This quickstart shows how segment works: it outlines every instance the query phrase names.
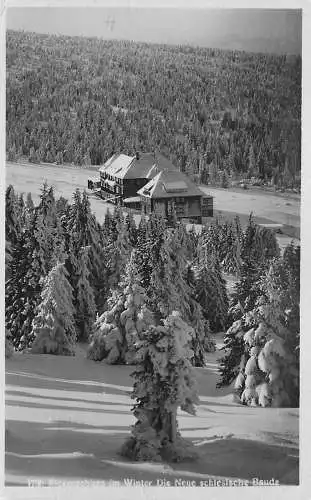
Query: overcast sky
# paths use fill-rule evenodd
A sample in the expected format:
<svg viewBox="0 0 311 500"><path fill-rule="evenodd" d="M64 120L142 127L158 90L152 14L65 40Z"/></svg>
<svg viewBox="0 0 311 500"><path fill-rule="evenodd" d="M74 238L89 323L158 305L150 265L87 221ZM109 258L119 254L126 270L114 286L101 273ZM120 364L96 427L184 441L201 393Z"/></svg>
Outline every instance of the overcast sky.
<svg viewBox="0 0 311 500"><path fill-rule="evenodd" d="M45 33L92 36L140 41L174 44L186 44L261 52L292 53L301 53L301 10L241 9L206 9L202 10L121 8L59 8L51 7L27 8L9 8L7 12L7 28L12 29L20 29Z"/></svg>

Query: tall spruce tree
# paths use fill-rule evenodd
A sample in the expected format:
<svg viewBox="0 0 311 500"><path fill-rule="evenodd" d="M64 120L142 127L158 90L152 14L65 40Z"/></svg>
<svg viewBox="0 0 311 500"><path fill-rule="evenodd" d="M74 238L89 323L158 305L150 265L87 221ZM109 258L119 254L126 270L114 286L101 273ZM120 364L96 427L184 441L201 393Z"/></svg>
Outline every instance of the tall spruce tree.
<svg viewBox="0 0 311 500"><path fill-rule="evenodd" d="M216 332L222 331L226 328L228 316L228 309L229 305L226 287L226 283L222 275L218 257L215 250L209 248L209 243L205 244L200 247L198 254L198 259L193 267L195 282L195 297L199 304L201 305L204 317L210 324L211 331Z"/></svg>
<svg viewBox="0 0 311 500"><path fill-rule="evenodd" d="M242 266L240 279L236 284L232 295L228 312L228 324L231 325L224 335L224 345L223 349L225 354L219 361L219 366L221 379L218 385L220 387L230 384L236 377L239 371L239 367L245 351L243 337L241 330L244 324L242 320L243 315L251 311L255 306L257 299L261 295L260 280L265 268L257 266L253 261L246 261Z"/></svg>
<svg viewBox="0 0 311 500"><path fill-rule="evenodd" d="M6 190L5 201L5 235L6 239L10 244L14 246L17 242L22 228L20 219L19 215L19 211L18 198L16 194L12 185L9 185Z"/></svg>
<svg viewBox="0 0 311 500"><path fill-rule="evenodd" d="M138 235L135 256L137 265L140 271L142 279L142 285L149 294L150 282L152 272L158 261L160 249L163 243L167 225L165 220L161 217L154 213L153 212L147 222L143 216L138 227Z"/></svg>
<svg viewBox="0 0 311 500"><path fill-rule="evenodd" d="M66 218L66 231L67 235L66 242L66 249L68 256L66 263L66 267L69 273L71 284L75 290L77 284L76 263L80 249L85 246L89 246L90 282L93 289L97 308L99 312L104 308L103 304L107 297L107 292L108 286L107 279L107 254L101 228L95 217L91 212L90 204L85 190L81 196L81 192L77 189L73 196L73 202L68 211Z"/></svg>
<svg viewBox="0 0 311 500"><path fill-rule="evenodd" d="M235 381L234 389L243 404L278 407L283 406L298 406L299 398L299 371L295 354L292 350L291 338L293 334L285 325L284 311L281 306L280 291L273 280L273 273L269 272L262 283L263 295L257 302L255 308L243 316L243 325L236 330L243 333L245 352L239 368L239 373Z"/></svg>
<svg viewBox="0 0 311 500"><path fill-rule="evenodd" d="M93 290L90 284L89 278L90 274L89 267L89 247L82 247L79 253L77 263L77 281L76 288L74 292L75 318L77 334L77 340L87 342L91 333L96 314L96 308Z"/></svg>
<svg viewBox="0 0 311 500"><path fill-rule="evenodd" d="M241 250L241 257L243 261L252 261L259 264L264 261L279 257L280 253L279 247L274 233L270 229L257 225L254 221L252 213L250 215L248 224L243 234Z"/></svg>
<svg viewBox="0 0 311 500"><path fill-rule="evenodd" d="M114 215L117 219L116 226L117 235L115 240L111 241L108 250L109 260L108 264L109 272L109 282L110 288L117 288L122 276L125 272L126 266L129 260L132 248L130 243L128 230L121 210L116 210Z"/></svg>
<svg viewBox="0 0 311 500"><path fill-rule="evenodd" d="M276 259L267 271L263 265L259 270L254 261L244 265L242 277L237 285L232 306L232 324L225 337L226 356L222 358L220 368L222 379L220 385L228 385L235 379L235 390L238 397L245 404L268 406L281 406L286 405L295 406L299 405L299 311L299 250L289 246L282 259ZM292 266L288 262L288 255L292 256L293 250L296 256L292 261Z"/></svg>
<svg viewBox="0 0 311 500"><path fill-rule="evenodd" d="M129 242L132 248L136 247L137 243L137 227L132 213L130 212L126 215L125 222L129 238Z"/></svg>
<svg viewBox="0 0 311 500"><path fill-rule="evenodd" d="M241 254L241 247L239 239L237 235L233 224L229 224L226 229L225 237L223 243L223 252L221 265L224 272L232 274L239 275L241 270L242 263Z"/></svg>
<svg viewBox="0 0 311 500"><path fill-rule="evenodd" d="M133 428L131 437L124 443L121 454L133 460L151 460L160 461L164 459L179 461L183 459L195 458L196 454L192 446L182 439L178 430L177 417L177 411L178 407L191 414L195 414L195 406L198 402L194 374L190 360L193 356L189 347L190 342L194 335L191 327L182 320L179 313L173 312L167 319L163 321L163 325L153 326L139 334L138 355L139 362L133 373L134 383L132 398L136 400L132 411L137 420Z"/></svg>
<svg viewBox="0 0 311 500"><path fill-rule="evenodd" d="M155 310L155 317L157 322L165 318L174 311L179 311L184 321L191 325L196 326L194 331L195 335L193 339L194 357L193 361L196 366L204 366L204 347L205 337L209 333L203 319L200 307L195 301L193 291L186 278L187 274L187 267L186 250L183 246L179 228L173 229L168 229L163 237L162 243L158 251L158 259L154 263L150 279L150 283L147 291L152 310Z"/></svg>
<svg viewBox="0 0 311 500"><path fill-rule="evenodd" d="M26 202L26 209L29 209L27 210L32 211L34 209L34 205L35 206L33 201L31 192L29 192L27 193Z"/></svg>
<svg viewBox="0 0 311 500"><path fill-rule="evenodd" d="M63 263L58 263L49 273L44 282L41 296L41 300L36 310L32 325L32 335L34 340L31 347L31 352L36 353L74 355L74 347L76 340L76 332L75 328L72 289L68 279L68 274Z"/></svg>
<svg viewBox="0 0 311 500"><path fill-rule="evenodd" d="M286 247L282 258L275 261L272 266L270 276L273 276L273 281L278 289L281 307L284 312L284 324L292 334L288 339L290 350L295 354L297 367L299 367L300 331L300 246L296 246L292 243Z"/></svg>
<svg viewBox="0 0 311 500"><path fill-rule="evenodd" d="M34 213L28 225L20 235L17 243L12 251L11 274L10 278L6 282L5 296L6 308L6 325L11 334L12 342L14 346L17 350L22 350L30 345L33 339L31 328L34 312L39 301L42 288L42 279L47 273L40 242L33 228L36 221L36 214Z"/></svg>
<svg viewBox="0 0 311 500"><path fill-rule="evenodd" d="M130 260L127 266L125 275L118 288L113 290L109 299L107 310L99 317L94 326L94 331L88 351L88 358L95 360L101 360L105 358L110 364L135 363L137 351L136 344L140 334L150 326L154 322L152 313L148 308L146 304L147 300L146 292L141 285L141 279L136 266L135 252L133 249Z"/></svg>

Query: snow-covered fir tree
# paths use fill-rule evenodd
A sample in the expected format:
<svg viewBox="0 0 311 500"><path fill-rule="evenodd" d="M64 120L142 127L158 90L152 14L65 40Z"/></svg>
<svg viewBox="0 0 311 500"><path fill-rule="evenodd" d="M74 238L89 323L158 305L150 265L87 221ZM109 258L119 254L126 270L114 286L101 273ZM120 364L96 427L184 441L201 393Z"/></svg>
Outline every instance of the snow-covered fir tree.
<svg viewBox="0 0 311 500"><path fill-rule="evenodd" d="M14 246L17 242L22 228L21 227L20 215L19 211L18 198L16 194L12 185L9 185L6 190L5 201L5 235L6 239L10 244Z"/></svg>
<svg viewBox="0 0 311 500"><path fill-rule="evenodd" d="M194 293L186 278L188 265L185 252L186 250L181 243L179 228L168 229L163 236L162 244L158 250L158 258L154 265L151 274L149 287L147 291L148 297L157 322L165 318L174 311L179 311L183 320L192 326L197 326L194 331L195 336L193 339L194 357L193 361L196 366L203 366L204 362L204 348L205 336L209 336L209 330L205 329L205 325L200 306L195 302Z"/></svg>
<svg viewBox="0 0 311 500"><path fill-rule="evenodd" d="M89 246L90 282L93 289L97 308L99 312L103 309L103 304L107 297L107 290L108 286L107 279L107 253L101 228L94 215L92 214L89 200L85 191L81 194L77 188L73 196L73 202L69 209L66 218L66 251L68 255L66 262L66 267L69 273L71 285L76 288L77 277L75 274L75 263L78 257L78 253L81 247Z"/></svg>
<svg viewBox="0 0 311 500"><path fill-rule="evenodd" d="M64 248L64 240L61 228L55 214L51 212L49 213L44 213L37 210L34 213L32 230L34 239L37 241L33 253L33 260L39 259L43 264L44 270L43 275L47 274L55 264L58 258L63 254Z"/></svg>
<svg viewBox="0 0 311 500"><path fill-rule="evenodd" d="M290 330L286 323L287 311L284 311L282 300L282 291L276 279L273 265L261 281L262 294L257 300L254 308L250 311L244 313L241 319L236 321L232 326L235 331L235 335L240 338L244 349L239 366L239 372L235 380L234 389L243 404L278 407L283 406L297 406L299 401L299 367L296 353L293 347L293 340L296 336L296 332Z"/></svg>
<svg viewBox="0 0 311 500"><path fill-rule="evenodd" d="M33 201L31 192L28 192L26 197L26 201L25 203L26 209L32 211L34 209L34 205L35 206Z"/></svg>
<svg viewBox="0 0 311 500"><path fill-rule="evenodd" d="M189 347L193 333L192 328L182 320L179 313L173 312L161 325L153 326L139 334L138 355L138 364L133 372L134 382L132 397L136 401L132 410L137 421L133 427L131 436L127 440L122 447L121 454L133 460L152 461L159 461L163 459L180 461L184 458L196 458L196 453L190 444L182 439L178 430L177 417L178 407L191 414L195 414L195 405L199 403L196 388L196 384L193 370L190 359L194 356Z"/></svg>
<svg viewBox="0 0 311 500"><path fill-rule="evenodd" d="M290 351L294 353L297 368L299 368L300 361L299 357L300 353L300 246L296 246L292 243L286 247L282 258L275 261L272 266L269 275L275 284L279 294L280 306L284 314L283 320L285 325L291 334L287 339L287 344Z"/></svg>
<svg viewBox="0 0 311 500"><path fill-rule="evenodd" d="M132 248L136 247L137 241L137 227L132 213L130 212L126 215L125 222L126 226L129 240L129 242Z"/></svg>
<svg viewBox="0 0 311 500"><path fill-rule="evenodd" d="M257 299L261 296L262 292L260 286L260 279L265 269L257 265L251 261L246 261L242 266L240 279L235 285L233 294L230 301L230 306L228 312L228 324L231 325L224 335L224 356L219 359L219 367L221 375L221 379L218 386L229 385L236 377L239 371L239 367L245 351L243 337L240 326L243 325L242 317L246 313L250 312L255 306Z"/></svg>
<svg viewBox="0 0 311 500"><path fill-rule="evenodd" d="M58 216L60 217L63 215L67 214L67 212L69 208L69 203L67 199L62 196L60 196L56 201L56 211Z"/></svg>
<svg viewBox="0 0 311 500"><path fill-rule="evenodd" d="M136 344L139 336L144 330L148 329L150 325L154 323L153 315L146 305L147 297L144 289L141 285L141 279L136 266L135 252L133 249L130 260L127 266L125 275L118 288L113 290L107 304L107 310L99 317L94 326L93 333L88 351L88 358L95 360L101 360L105 358L108 363L112 364L135 363L137 351Z"/></svg>
<svg viewBox="0 0 311 500"><path fill-rule="evenodd" d="M283 324L281 319L282 313L279 303L279 298L276 291L272 291L269 297L269 303L260 304L245 317L245 325L249 328L243 337L246 348L246 353L240 368L240 372L235 382L235 389L238 391L242 404L279 407L282 406L296 406L298 401L299 387L299 373L295 361L295 356L286 346L291 333Z"/></svg>
<svg viewBox="0 0 311 500"><path fill-rule="evenodd" d="M77 281L75 293L74 292L75 298L74 302L75 308L75 317L77 333L77 339L80 341L88 341L89 337L91 333L96 314L96 308L93 290L90 284L89 277L90 273L89 268L89 247L82 247L79 253L77 263Z"/></svg>
<svg viewBox="0 0 311 500"><path fill-rule="evenodd" d="M198 252L198 256L197 263L193 266L195 289L195 298L201 306L204 317L209 323L212 332L217 332L222 331L226 328L228 312L228 299L225 280L222 275L218 259L216 253L205 244Z"/></svg>
<svg viewBox="0 0 311 500"><path fill-rule="evenodd" d="M128 262L130 258L132 248L130 243L129 236L126 224L123 215L119 209L115 214L117 218L116 227L117 234L116 239L110 242L108 249L108 275L109 285L111 289L117 288L120 282L121 278L125 271Z"/></svg>
<svg viewBox="0 0 311 500"><path fill-rule="evenodd" d="M17 199L20 222L21 227L23 227L26 221L26 207L24 199L24 194L22 193L18 195Z"/></svg>
<svg viewBox="0 0 311 500"><path fill-rule="evenodd" d="M196 333L195 337L192 341L192 350L196 354L193 360L193 364L196 366L204 366L205 363L204 358L204 351L209 352L215 352L215 343L212 337L210 325L208 320L201 305L197 299L198 299L196 292L196 279L194 267L189 263L184 277L189 287L190 298L189 303L190 311L189 320L191 321L191 325Z"/></svg>
<svg viewBox="0 0 311 500"><path fill-rule="evenodd" d="M12 261L12 246L10 242L9 241L5 241L5 283L10 278L11 274L11 266L10 268Z"/></svg>
<svg viewBox="0 0 311 500"><path fill-rule="evenodd" d="M209 249L211 253L217 255L219 259L219 257L223 251L222 246L223 240L222 242L223 231L222 226L218 218L214 222L208 226L204 226L198 240L198 254L200 254L200 250L207 248Z"/></svg>
<svg viewBox="0 0 311 500"><path fill-rule="evenodd" d="M104 221L102 225L102 229L106 237L112 240L115 240L117 236L116 225L116 220L114 214L111 213L109 208L108 208L105 214L105 216Z"/></svg>
<svg viewBox="0 0 311 500"><path fill-rule="evenodd" d="M283 306L286 311L286 325L291 331L296 332L296 340L293 347L298 350L299 348L300 324L300 246L296 246L292 243L286 247L284 252L282 262L284 281L282 285L284 292L282 295L282 302Z"/></svg>
<svg viewBox="0 0 311 500"><path fill-rule="evenodd" d="M167 228L167 224L164 218L160 217L153 212L147 222L143 216L140 222L137 233L137 242L135 255L136 261L142 280L142 285L149 294L151 274L159 259L159 252L164 240L164 236Z"/></svg>
<svg viewBox="0 0 311 500"><path fill-rule="evenodd" d="M276 257L279 257L280 253L279 247L274 232L267 228L261 227L255 223L251 212L249 219L248 225L243 233L241 249L241 257L243 261L250 261L257 262L258 264L269 259L270 260Z"/></svg>
<svg viewBox="0 0 311 500"><path fill-rule="evenodd" d="M242 265L241 250L241 246L239 238L235 231L235 228L233 224L228 224L225 237L223 243L224 253L222 257L221 265L224 272L232 274L239 275L241 270Z"/></svg>
<svg viewBox="0 0 311 500"><path fill-rule="evenodd" d="M14 346L17 350L22 350L30 345L33 339L31 331L31 326L37 304L40 300L40 295L42 288L42 279L47 272L39 241L36 237L34 229L36 218L35 212L29 221L29 224L21 233L17 243L11 252L12 260L10 265L11 273L10 278L7 280L5 289L6 315L6 325L11 334L12 342Z"/></svg>
<svg viewBox="0 0 311 500"><path fill-rule="evenodd" d="M41 213L45 216L43 217L51 218L51 219L55 218L55 200L53 187L49 187L47 183L48 182L44 182L43 186L41 189L40 200L38 208L39 208L40 213Z"/></svg>
<svg viewBox="0 0 311 500"><path fill-rule="evenodd" d="M41 301L37 307L35 316L32 325L32 333L34 340L31 347L31 353L38 353L68 355L74 355L74 348L76 340L76 334L74 318L74 312L72 290L71 286L67 278L68 274L63 263L58 263L49 273L44 281L41 297Z"/></svg>
<svg viewBox="0 0 311 500"><path fill-rule="evenodd" d="M142 215L141 215L137 229L137 241L136 245L139 243L137 242L145 241L147 228L147 221L145 216L142 212Z"/></svg>

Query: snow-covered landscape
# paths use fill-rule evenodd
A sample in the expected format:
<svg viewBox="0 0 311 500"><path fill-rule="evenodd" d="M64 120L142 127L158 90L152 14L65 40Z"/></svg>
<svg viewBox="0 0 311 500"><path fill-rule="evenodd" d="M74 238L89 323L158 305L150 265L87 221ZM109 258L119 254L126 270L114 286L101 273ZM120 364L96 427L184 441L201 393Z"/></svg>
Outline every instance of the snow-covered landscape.
<svg viewBox="0 0 311 500"><path fill-rule="evenodd" d="M301 47L302 9L179 9L106 8L93 5L94 9L12 8L7 16L6 63L5 278L4 344L5 376L5 497L9 499L61 497L71 485L93 499L98 487L102 498L146 498L178 496L178 487L213 488L239 488L239 496L265 496L267 492L298 491L303 483L301 416L300 220L301 198ZM240 34L238 40L228 32L233 27Z"/></svg>
<svg viewBox="0 0 311 500"><path fill-rule="evenodd" d="M162 464L129 461L117 455L134 422L130 409L132 404L129 393L132 389L131 366L110 366L103 362L95 363L85 358L85 351L82 346L75 357L45 355L17 354L6 362L6 418L7 440L5 464L7 486L29 486L29 481L38 486L43 485L48 486L83 481L109 485L109 481L119 481L121 485L131 484L131 480L151 481L153 486L169 483L173 486L180 486L179 481L190 481L197 486L212 485L215 480L227 481L239 479L258 486L257 481L279 481L280 485L297 485L299 481L299 452L298 447L299 409L245 407L233 402L230 388L215 389L218 376L216 359L221 352L207 353L206 368L196 368L200 401L196 416L191 416L179 410L178 421L182 436L192 441L200 452L200 459L194 463ZM221 348L221 336L217 341L217 346Z"/></svg>

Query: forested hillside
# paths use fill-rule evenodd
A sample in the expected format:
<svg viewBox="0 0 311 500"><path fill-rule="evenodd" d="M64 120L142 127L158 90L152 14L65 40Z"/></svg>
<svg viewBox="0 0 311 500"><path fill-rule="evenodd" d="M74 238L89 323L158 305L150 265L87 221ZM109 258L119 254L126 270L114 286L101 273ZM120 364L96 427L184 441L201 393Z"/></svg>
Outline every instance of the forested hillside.
<svg viewBox="0 0 311 500"><path fill-rule="evenodd" d="M32 162L49 162L83 164L102 164L115 150L130 154L137 150L148 151L159 148L182 170L199 182L226 185L228 180L243 177L254 177L281 187L299 187L300 181L301 58L210 49L146 44L123 41L105 41L93 38L70 37L8 31L7 36L7 158L14 161L26 157Z"/></svg>

